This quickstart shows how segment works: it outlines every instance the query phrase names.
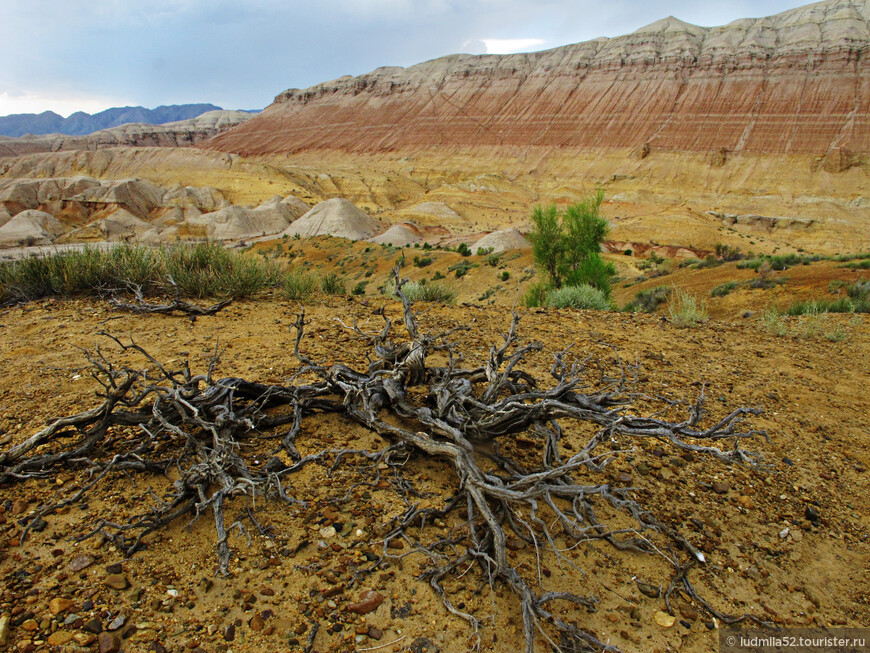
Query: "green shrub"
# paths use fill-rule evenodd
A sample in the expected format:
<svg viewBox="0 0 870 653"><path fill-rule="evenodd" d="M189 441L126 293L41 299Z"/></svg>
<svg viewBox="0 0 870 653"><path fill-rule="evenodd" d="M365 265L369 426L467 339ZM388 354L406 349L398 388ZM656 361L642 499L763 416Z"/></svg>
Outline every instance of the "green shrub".
<svg viewBox="0 0 870 653"><path fill-rule="evenodd" d="M346 294L345 279L333 272L331 272L323 277L320 282L321 291L329 295L342 295Z"/></svg>
<svg viewBox="0 0 870 653"><path fill-rule="evenodd" d="M422 282L408 282L402 285L402 291L409 300L413 302L432 302L446 304L454 304L456 300L456 292L446 284L428 283ZM394 281L390 280L383 286L383 295L390 297L395 297L395 285Z"/></svg>
<svg viewBox="0 0 870 653"><path fill-rule="evenodd" d="M415 267L421 267L419 268L425 267L431 264L435 260L431 257L425 256L414 256L413 260Z"/></svg>
<svg viewBox="0 0 870 653"><path fill-rule="evenodd" d="M787 325L781 313L771 306L761 315L761 323L766 330L773 335L780 337L787 335L788 331Z"/></svg>
<svg viewBox="0 0 870 653"><path fill-rule="evenodd" d="M318 281L315 276L301 272L291 271L285 274L283 281L283 294L288 300L302 301L312 294L318 286Z"/></svg>
<svg viewBox="0 0 870 653"><path fill-rule="evenodd" d="M500 262L501 258L501 253L497 254L491 254L487 257L486 261L489 266L494 267L498 266Z"/></svg>
<svg viewBox="0 0 870 653"><path fill-rule="evenodd" d="M470 256L472 253L470 247L465 243L461 243L457 246L456 251L463 256L466 257Z"/></svg>
<svg viewBox="0 0 870 653"><path fill-rule="evenodd" d="M677 289L669 303L669 315L670 319L676 326L683 327L688 327L695 326L708 320L708 314L704 305L686 291Z"/></svg>
<svg viewBox="0 0 870 653"><path fill-rule="evenodd" d="M604 198L604 191L600 190L578 203L570 205L563 210L558 209L555 204L547 207L535 206L530 217L533 227L530 237L535 264L547 274L549 286L557 289L563 285L592 285L609 295L610 289L610 279L615 273L615 267L600 258L600 246L609 229L608 223L600 214L600 208Z"/></svg>
<svg viewBox="0 0 870 653"><path fill-rule="evenodd" d="M214 296L246 297L281 283L281 271L272 261L245 256L212 243L202 243L195 245L179 245L167 248L151 248L143 246L119 245L103 249L90 247L38 257L33 257L0 265L0 302L27 301L47 296L102 295L123 292L136 285L145 295L178 293L182 296L196 298Z"/></svg>
<svg viewBox="0 0 870 653"><path fill-rule="evenodd" d="M581 285L577 286L564 286L549 292L547 298L547 305L551 308L563 308L590 309L604 311L611 310L612 306L608 297L603 291L590 285Z"/></svg>
<svg viewBox="0 0 870 653"><path fill-rule="evenodd" d="M432 276L432 280L435 281L440 280L446 278L444 274L440 271L436 271Z"/></svg>
<svg viewBox="0 0 870 653"><path fill-rule="evenodd" d="M716 286L711 292L711 296L716 297L722 297L726 296L740 285L737 281L730 281Z"/></svg>
<svg viewBox="0 0 870 653"><path fill-rule="evenodd" d="M360 296L365 295L365 291L367 283L366 281L359 281L354 287L351 292L353 296Z"/></svg>
<svg viewBox="0 0 870 653"><path fill-rule="evenodd" d="M476 253L477 256L484 256L488 255L492 253L494 249L494 247L485 248L481 247L478 247Z"/></svg>
<svg viewBox="0 0 870 653"><path fill-rule="evenodd" d="M624 311L653 313L656 309L670 297L671 292L671 288L666 286L662 286L649 290L641 291L637 292L634 299L623 308Z"/></svg>
<svg viewBox="0 0 870 653"><path fill-rule="evenodd" d="M547 297L551 289L548 283L544 282L540 282L531 285L523 295L520 301L523 306L530 307L539 307L547 305Z"/></svg>
<svg viewBox="0 0 870 653"><path fill-rule="evenodd" d="M465 276L470 269L476 265L464 260L448 267L448 271L453 271L457 279Z"/></svg>
<svg viewBox="0 0 870 653"><path fill-rule="evenodd" d="M508 270L504 270L499 276L500 280L503 281L508 281L510 278L510 273Z"/></svg>
<svg viewBox="0 0 870 653"><path fill-rule="evenodd" d="M564 275L568 286L591 286L601 291L609 299L611 292L611 281L616 271L613 263L605 261L597 253L588 255L577 263L576 267Z"/></svg>

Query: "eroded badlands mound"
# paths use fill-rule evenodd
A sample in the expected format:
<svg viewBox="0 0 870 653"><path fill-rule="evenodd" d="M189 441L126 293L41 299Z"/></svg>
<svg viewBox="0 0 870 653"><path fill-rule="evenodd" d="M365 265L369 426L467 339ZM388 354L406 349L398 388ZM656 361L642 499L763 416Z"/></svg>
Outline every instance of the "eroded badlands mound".
<svg viewBox="0 0 870 653"><path fill-rule="evenodd" d="M840 170L857 162L855 154L870 150L870 93L867 58L861 56L870 42L870 2L849 0L828 0L765 18L737 20L723 27L703 28L669 17L622 37L598 39L541 52L496 56L453 55L406 68L386 67L358 77L347 76L303 90L287 89L259 116L212 141L207 147L248 155L295 152L308 149L335 149L368 152L435 146L562 146L589 148L635 148L639 158L656 149L711 152L798 153L833 156L827 165Z"/></svg>

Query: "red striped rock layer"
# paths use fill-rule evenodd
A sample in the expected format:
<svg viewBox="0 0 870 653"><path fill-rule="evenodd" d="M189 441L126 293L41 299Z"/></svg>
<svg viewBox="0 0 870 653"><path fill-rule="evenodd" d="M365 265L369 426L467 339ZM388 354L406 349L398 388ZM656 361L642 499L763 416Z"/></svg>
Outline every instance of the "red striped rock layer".
<svg viewBox="0 0 870 653"><path fill-rule="evenodd" d="M591 41L537 53L496 56L453 55L407 68L383 68L357 78L346 77L303 90L286 90L259 116L211 141L207 147L248 155L286 153L315 149L373 152L431 147L536 146L595 148L634 148L641 158L652 149L765 153L803 153L823 155L834 150L870 152L870 66L866 56L870 42L870 0L828 0L767 18L739 20L721 28L701 28L670 17L626 36Z"/></svg>

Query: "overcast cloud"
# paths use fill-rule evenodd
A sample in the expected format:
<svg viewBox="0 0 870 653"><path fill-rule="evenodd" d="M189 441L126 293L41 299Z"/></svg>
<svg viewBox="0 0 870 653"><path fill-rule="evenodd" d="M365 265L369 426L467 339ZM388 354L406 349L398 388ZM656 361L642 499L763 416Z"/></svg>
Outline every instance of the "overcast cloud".
<svg viewBox="0 0 870 653"><path fill-rule="evenodd" d="M227 108L260 109L269 104L275 95L288 88L302 88L347 74L358 75L384 65L406 66L455 52L494 53L540 50L599 37L625 34L668 15L703 26L721 25L738 18L770 15L798 6L801 0L535 0L139 0L0 0L0 22L5 27L0 49L0 114L53 110L65 116L77 109L93 112L113 106L210 102Z"/></svg>

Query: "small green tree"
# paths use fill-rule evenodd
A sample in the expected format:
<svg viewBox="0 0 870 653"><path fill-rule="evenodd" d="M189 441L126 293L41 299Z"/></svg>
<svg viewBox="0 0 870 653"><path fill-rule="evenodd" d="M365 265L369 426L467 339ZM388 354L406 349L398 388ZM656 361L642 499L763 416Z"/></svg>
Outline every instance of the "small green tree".
<svg viewBox="0 0 870 653"><path fill-rule="evenodd" d="M608 222L600 216L600 207L604 198L604 191L599 189L593 195L560 211L554 204L548 207L535 206L531 216L533 230L529 237L533 245L533 255L536 263L548 276L548 283L556 289L566 286L590 285L610 296L610 278L615 274L614 266L600 257L600 247L609 230Z"/></svg>

